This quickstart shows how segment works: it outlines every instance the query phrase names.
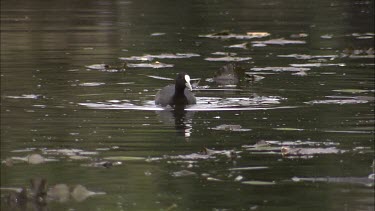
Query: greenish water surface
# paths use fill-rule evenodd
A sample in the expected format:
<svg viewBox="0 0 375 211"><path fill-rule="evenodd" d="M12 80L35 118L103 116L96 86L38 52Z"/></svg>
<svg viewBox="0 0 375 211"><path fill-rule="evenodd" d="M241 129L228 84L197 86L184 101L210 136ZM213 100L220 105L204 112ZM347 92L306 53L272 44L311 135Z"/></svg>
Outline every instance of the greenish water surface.
<svg viewBox="0 0 375 211"><path fill-rule="evenodd" d="M298 1L258 0L150 1L98 1L20 1L4 0L1 6L1 210L374 210L374 33L374 1ZM187 72L196 84L194 90L198 103L180 112L155 106L153 102L156 91L171 83L179 71ZM44 177L48 183L48 194L58 184L66 184L70 189L66 199L48 197L46 204L39 204L30 199L24 204L12 203L9 197L15 188L29 187L29 180ZM240 81L235 84L224 84L215 80L216 73L229 63L241 67ZM71 194L78 184L97 194L80 199Z"/></svg>

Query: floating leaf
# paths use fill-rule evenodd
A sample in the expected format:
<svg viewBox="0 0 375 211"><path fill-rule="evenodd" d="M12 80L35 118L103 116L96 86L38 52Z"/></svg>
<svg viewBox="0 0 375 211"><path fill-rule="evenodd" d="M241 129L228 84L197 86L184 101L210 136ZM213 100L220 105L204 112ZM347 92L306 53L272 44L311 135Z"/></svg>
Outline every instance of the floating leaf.
<svg viewBox="0 0 375 211"><path fill-rule="evenodd" d="M222 181L223 181L223 180L211 177L207 177L207 179L206 177L207 181L219 181L217 182Z"/></svg>
<svg viewBox="0 0 375 211"><path fill-rule="evenodd" d="M252 180L254 181L245 181L241 182L242 184L253 185L274 185L277 183L273 181L272 182L264 181L258 181Z"/></svg>
<svg viewBox="0 0 375 211"><path fill-rule="evenodd" d="M220 125L213 128L211 128L209 129L216 130L231 131L251 131L251 129L246 129L241 127L243 126L239 125L230 125L222 124L224 125Z"/></svg>
<svg viewBox="0 0 375 211"><path fill-rule="evenodd" d="M259 68L261 67L254 67L256 68L251 68L252 71L266 71L283 72L295 72L306 71L310 70L310 68L300 67L265 67Z"/></svg>
<svg viewBox="0 0 375 211"><path fill-rule="evenodd" d="M223 31L211 34L203 35L199 35L199 37L209 38L220 39L250 39L266 37L270 35L269 33L265 32L248 32L245 34L238 34L230 33L229 31L225 30Z"/></svg>
<svg viewBox="0 0 375 211"><path fill-rule="evenodd" d="M337 92L352 93L354 94L359 93L366 93L371 91L371 90L355 89L336 89L338 90L333 90L331 91Z"/></svg>
<svg viewBox="0 0 375 211"><path fill-rule="evenodd" d="M253 41L252 43L256 44L271 45L277 45L294 44L303 44L307 43L305 41L297 40L287 40L283 38L278 38L280 39L274 39L263 41Z"/></svg>
<svg viewBox="0 0 375 211"><path fill-rule="evenodd" d="M87 198L94 195L102 195L106 193L102 192L95 192L87 190L87 188L82 185L76 185L71 193L72 198L79 202L83 201Z"/></svg>
<svg viewBox="0 0 375 211"><path fill-rule="evenodd" d="M170 68L174 66L173 64L167 64L159 62L155 62L153 63L129 63L128 62L127 67L136 68L153 68L157 69L162 68Z"/></svg>
<svg viewBox="0 0 375 211"><path fill-rule="evenodd" d="M191 171L185 170L180 170L182 171L173 172L172 175L174 177L180 177L193 176L197 175L196 173Z"/></svg>
<svg viewBox="0 0 375 211"><path fill-rule="evenodd" d="M267 169L270 167L264 166L256 166L252 167L240 167L227 169L230 171L235 171L250 170L256 170Z"/></svg>
<svg viewBox="0 0 375 211"><path fill-rule="evenodd" d="M253 58L249 57L234 57L226 56L224 57L219 57L215 58L211 57L205 58L206 61L210 61L223 62L235 62L251 60Z"/></svg>
<svg viewBox="0 0 375 211"><path fill-rule="evenodd" d="M58 184L49 189L51 190L49 190L47 193L48 197L49 197L55 201L64 202L68 201L70 197L70 193L69 188L66 184Z"/></svg>
<svg viewBox="0 0 375 211"><path fill-rule="evenodd" d="M303 102L306 104L312 104L310 105L319 104L337 104L341 105L346 104L360 104L367 103L370 101L364 100L348 99L343 99L339 100L315 100L307 102Z"/></svg>
<svg viewBox="0 0 375 211"><path fill-rule="evenodd" d="M293 128L273 128L274 130L289 131L302 131L305 129Z"/></svg>
<svg viewBox="0 0 375 211"><path fill-rule="evenodd" d="M32 154L28 156L27 157L27 162L31 164L38 164L43 163L45 162L45 158L39 154Z"/></svg>

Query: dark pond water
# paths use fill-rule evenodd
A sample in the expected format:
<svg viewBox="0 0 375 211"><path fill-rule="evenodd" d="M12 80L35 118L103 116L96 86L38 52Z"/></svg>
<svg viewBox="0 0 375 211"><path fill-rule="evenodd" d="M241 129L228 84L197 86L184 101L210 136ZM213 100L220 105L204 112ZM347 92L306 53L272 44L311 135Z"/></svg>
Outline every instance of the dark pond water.
<svg viewBox="0 0 375 211"><path fill-rule="evenodd" d="M374 1L310 1L246 0L226 1L217 0L195 1L96 1L23 1L3 0L1 7L1 210L374 210ZM185 71L191 76L198 103L180 112L155 106L153 102L156 92L171 82L179 71ZM234 78L220 80L219 70L235 71ZM42 177L48 185L37 185ZM29 187L30 180L40 189ZM26 187L27 197L19 192Z"/></svg>

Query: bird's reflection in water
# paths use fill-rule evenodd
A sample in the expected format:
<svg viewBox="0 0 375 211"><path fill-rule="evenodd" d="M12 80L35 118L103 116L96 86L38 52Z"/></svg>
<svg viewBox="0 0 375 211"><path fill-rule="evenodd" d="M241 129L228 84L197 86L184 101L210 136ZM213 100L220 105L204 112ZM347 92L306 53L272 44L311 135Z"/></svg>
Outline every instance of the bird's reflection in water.
<svg viewBox="0 0 375 211"><path fill-rule="evenodd" d="M185 137L185 140L188 141L192 131L192 121L194 114L194 112L185 110L185 106L176 106L172 109L166 109L161 111L157 111L159 118L163 123L171 125L174 125L176 130L177 135L180 136Z"/></svg>

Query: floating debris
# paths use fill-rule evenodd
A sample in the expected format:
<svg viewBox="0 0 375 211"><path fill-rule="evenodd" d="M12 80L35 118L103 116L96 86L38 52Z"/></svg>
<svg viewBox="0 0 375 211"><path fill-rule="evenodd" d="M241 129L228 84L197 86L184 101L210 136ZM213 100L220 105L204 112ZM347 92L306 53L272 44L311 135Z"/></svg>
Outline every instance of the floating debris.
<svg viewBox="0 0 375 211"><path fill-rule="evenodd" d="M297 34L292 34L291 33L290 38L303 38L308 37L308 34L304 33L301 33Z"/></svg>
<svg viewBox="0 0 375 211"><path fill-rule="evenodd" d="M273 128L274 130L289 131L304 131L304 129L294 128Z"/></svg>
<svg viewBox="0 0 375 211"><path fill-rule="evenodd" d="M292 155L299 156L322 154L338 154L346 152L346 150L340 150L335 147L323 148L297 148L281 147L281 152L284 156L288 156Z"/></svg>
<svg viewBox="0 0 375 211"><path fill-rule="evenodd" d="M293 58L301 60L306 60L315 59L326 58L332 60L339 57L338 55L314 55L298 54L291 54L287 55L277 55L277 57L288 58Z"/></svg>
<svg viewBox="0 0 375 211"><path fill-rule="evenodd" d="M223 180L212 177L206 177L206 180L209 181L222 182Z"/></svg>
<svg viewBox="0 0 375 211"><path fill-rule="evenodd" d="M27 157L27 162L31 164L38 164L43 163L45 162L45 158L39 154L32 154L28 156Z"/></svg>
<svg viewBox="0 0 375 211"><path fill-rule="evenodd" d="M125 65L127 64L123 64L122 67L111 67L110 65L106 64L92 64L94 65L89 65L85 67L91 70L97 70L105 72L118 72L126 70L125 69Z"/></svg>
<svg viewBox="0 0 375 211"><path fill-rule="evenodd" d="M151 78L163 80L167 80L172 81L176 79L163 77L150 75L144 75Z"/></svg>
<svg viewBox="0 0 375 211"><path fill-rule="evenodd" d="M269 147L270 145L270 143L264 140L260 140L262 141L258 141L256 144L252 145L244 145L241 147L248 148L256 148L265 147Z"/></svg>
<svg viewBox="0 0 375 211"><path fill-rule="evenodd" d="M245 43L236 44L228 46L226 47L229 48L233 48L248 49L250 46L251 45L247 42L243 42Z"/></svg>
<svg viewBox="0 0 375 211"><path fill-rule="evenodd" d="M122 162L116 161L118 162L102 161L100 162L96 162L88 164L84 164L81 166L90 167L99 167L110 168L110 167L122 165Z"/></svg>
<svg viewBox="0 0 375 211"><path fill-rule="evenodd" d="M133 56L129 57L122 57L118 58L121 60L130 61L151 61L155 58L144 56Z"/></svg>
<svg viewBox="0 0 375 211"><path fill-rule="evenodd" d="M340 105L349 104L361 104L370 102L368 100L350 99L341 99L339 100L316 100L305 102L303 103L312 105L319 104L336 104Z"/></svg>
<svg viewBox="0 0 375 211"><path fill-rule="evenodd" d="M327 34L319 36L323 39L332 39L333 37L333 35L331 34Z"/></svg>
<svg viewBox="0 0 375 211"><path fill-rule="evenodd" d="M274 181L270 181L272 182L266 181L259 181L253 180L251 181L245 181L241 182L242 184L251 185L261 185L259 186L268 185L274 185L277 183Z"/></svg>
<svg viewBox="0 0 375 211"><path fill-rule="evenodd" d="M190 176L194 176L198 175L194 172L186 170L180 170L182 171L173 172L172 175L174 177L184 177Z"/></svg>
<svg viewBox="0 0 375 211"><path fill-rule="evenodd" d="M234 179L235 182L239 182L239 181L243 180L243 176L239 175Z"/></svg>
<svg viewBox="0 0 375 211"><path fill-rule="evenodd" d="M264 166L256 166L252 167L239 167L227 169L230 171L237 171L252 170L258 170L267 169L270 167Z"/></svg>
<svg viewBox="0 0 375 211"><path fill-rule="evenodd" d="M342 67L347 65L344 63L307 63L305 64L290 64L290 66L295 67L301 68L306 67L319 67L334 66L338 66Z"/></svg>
<svg viewBox="0 0 375 211"><path fill-rule="evenodd" d="M211 156L212 154L193 153L192 154L184 155L167 156L163 157L167 159L184 160L202 160L200 159L205 160L211 158Z"/></svg>
<svg viewBox="0 0 375 211"><path fill-rule="evenodd" d="M349 58L356 59L374 59L375 57L375 55L350 55Z"/></svg>
<svg viewBox="0 0 375 211"><path fill-rule="evenodd" d="M266 143L270 145L287 146L336 146L340 145L340 144L336 142L326 141L321 142L313 141L304 141L298 140L296 141L265 141Z"/></svg>
<svg viewBox="0 0 375 211"><path fill-rule="evenodd" d="M335 183L354 184L358 184L367 186L368 187L374 187L374 179L370 177L371 175L368 177L317 177L313 178L303 177L295 177L291 178L291 181L296 182L316 182Z"/></svg>
<svg viewBox="0 0 375 211"><path fill-rule="evenodd" d="M88 198L88 197L96 195L103 195L107 193L103 192L96 192L90 191L85 187L82 185L76 185L71 193L72 198L79 202L81 202Z"/></svg>
<svg viewBox="0 0 375 211"><path fill-rule="evenodd" d="M373 48L370 48L366 49L347 49L343 50L343 51L341 55L342 57L346 57L354 59L365 59L369 58L371 59L375 58L375 52Z"/></svg>
<svg viewBox="0 0 375 211"><path fill-rule="evenodd" d="M128 62L127 67L134 68L153 68L157 69L162 68L170 68L175 66L172 64L167 64L159 62L155 62L153 63L129 63Z"/></svg>
<svg viewBox="0 0 375 211"><path fill-rule="evenodd" d="M88 82L86 83L82 83L78 85L81 86L87 86L85 87L99 86L103 85L106 83L98 82Z"/></svg>
<svg viewBox="0 0 375 211"><path fill-rule="evenodd" d="M274 39L263 41L254 41L250 42L253 44L270 45L278 45L295 44L305 44L306 42L307 41L297 40L289 40L282 38L278 38L280 39ZM258 45L257 47L259 47Z"/></svg>
<svg viewBox="0 0 375 211"><path fill-rule="evenodd" d="M121 60L130 61L151 61L155 59L180 59L187 58L198 57L201 55L194 53L180 53L172 54L167 53L163 54L155 55L147 54L143 56L136 56L126 57L122 57L118 58ZM130 65L128 64L127 64L128 66Z"/></svg>
<svg viewBox="0 0 375 211"><path fill-rule="evenodd" d="M230 52L215 52L211 53L212 55L227 56L236 56L237 54L238 53Z"/></svg>
<svg viewBox="0 0 375 211"><path fill-rule="evenodd" d="M6 96L6 98L19 99L37 99L41 97L41 95L29 94L23 94L20 96Z"/></svg>
<svg viewBox="0 0 375 211"><path fill-rule="evenodd" d="M236 57L226 56L224 57L211 57L205 58L206 61L210 61L223 62L232 62L247 61L253 59L250 57Z"/></svg>
<svg viewBox="0 0 375 211"><path fill-rule="evenodd" d="M98 153L99 152L91 151L86 151L79 149L44 149L43 152L44 154L53 155L62 155L70 157L73 156L93 155L97 155Z"/></svg>
<svg viewBox="0 0 375 211"><path fill-rule="evenodd" d="M23 210L27 207L39 208L36 210L46 210L49 202L57 201L63 203L69 201L71 198L79 202L80 202L91 196L106 194L103 192L95 192L87 190L87 188L82 185L78 185L74 187L71 192L68 185L64 184L57 184L49 188L48 188L47 184L47 180L43 178L34 178L30 180L30 189L24 188L1 188L1 190L7 190L11 191L7 198L8 205L14 210Z"/></svg>
<svg viewBox="0 0 375 211"><path fill-rule="evenodd" d="M350 93L355 94L360 93L364 93L375 92L375 90L371 90L357 89L336 89L338 90L333 90L331 91L337 92Z"/></svg>
<svg viewBox="0 0 375 211"><path fill-rule="evenodd" d="M292 75L301 76L307 76L307 75L306 71L298 71L300 72L292 73Z"/></svg>
<svg viewBox="0 0 375 211"><path fill-rule="evenodd" d="M70 197L70 191L68 185L64 184L58 184L56 185L55 185L51 188L50 189L47 193L48 198L49 198L54 201L58 201L62 203L68 201Z"/></svg>
<svg viewBox="0 0 375 211"><path fill-rule="evenodd" d="M31 154L24 157L11 157L10 159L13 161L21 161L26 162L30 164L39 164L47 162L51 162L58 161L57 159L47 158L46 158L39 154Z"/></svg>
<svg viewBox="0 0 375 211"><path fill-rule="evenodd" d="M206 155L211 155L209 156L216 155L224 155L228 158L232 159L236 159L237 157L237 153L239 153L233 150L214 150L206 148L203 148L202 152Z"/></svg>
<svg viewBox="0 0 375 211"><path fill-rule="evenodd" d="M209 129L216 130L231 131L242 132L251 131L251 129L246 129L241 127L243 126L239 125L232 125L222 124L224 125L220 125L213 128L211 128Z"/></svg>
<svg viewBox="0 0 375 211"><path fill-rule="evenodd" d="M216 33L204 35L199 35L199 37L207 38L222 39L249 39L260 38L270 36L270 34L266 32L248 32L245 34L238 34L230 33L229 31L225 30L217 33Z"/></svg>
<svg viewBox="0 0 375 211"><path fill-rule="evenodd" d="M310 69L311 68L301 67L266 67L258 68L260 67L255 67L250 69L253 71L266 71L283 72L294 72L309 71Z"/></svg>
<svg viewBox="0 0 375 211"><path fill-rule="evenodd" d="M160 32L156 32L149 35L152 36L161 36L166 35L166 33Z"/></svg>

